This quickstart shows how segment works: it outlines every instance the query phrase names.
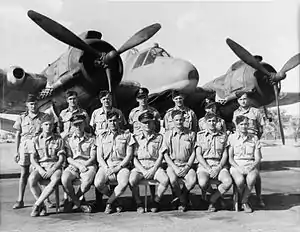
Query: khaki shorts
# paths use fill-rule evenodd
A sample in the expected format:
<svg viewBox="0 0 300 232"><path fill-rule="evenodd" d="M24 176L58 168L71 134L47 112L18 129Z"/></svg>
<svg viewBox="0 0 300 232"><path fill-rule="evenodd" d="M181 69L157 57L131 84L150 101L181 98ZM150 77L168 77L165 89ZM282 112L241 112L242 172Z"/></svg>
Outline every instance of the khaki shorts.
<svg viewBox="0 0 300 232"><path fill-rule="evenodd" d="M34 152L34 146L33 141L32 139L29 139L25 140L20 143L19 150L20 160L19 158L18 164L21 166L29 166L31 164L30 159L30 154Z"/></svg>
<svg viewBox="0 0 300 232"><path fill-rule="evenodd" d="M78 168L77 168L72 165L68 165L68 167L63 171L68 171L73 174L76 178L80 179L81 178L81 174ZM92 165L87 167L88 169L87 173L88 172L89 172L91 176L92 175L95 176L97 171L97 167L96 165ZM84 174L83 172L82 174Z"/></svg>

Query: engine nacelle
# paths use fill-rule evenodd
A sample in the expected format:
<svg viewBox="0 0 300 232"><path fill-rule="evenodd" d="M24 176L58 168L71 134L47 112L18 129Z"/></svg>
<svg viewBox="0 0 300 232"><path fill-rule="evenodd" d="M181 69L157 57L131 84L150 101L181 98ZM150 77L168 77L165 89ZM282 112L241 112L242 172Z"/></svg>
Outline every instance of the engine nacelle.
<svg viewBox="0 0 300 232"><path fill-rule="evenodd" d="M21 68L20 67L12 66L12 68L11 66L7 72L7 82L8 86L13 86L17 87L22 86L22 85L26 79L26 75L25 71Z"/></svg>
<svg viewBox="0 0 300 232"><path fill-rule="evenodd" d="M12 89L17 89L22 88L23 91L30 92L34 93L35 92L45 87L47 82L47 78L43 75L36 74L30 73L26 73L21 67L13 66L8 69L6 76L6 81L7 87L11 88Z"/></svg>

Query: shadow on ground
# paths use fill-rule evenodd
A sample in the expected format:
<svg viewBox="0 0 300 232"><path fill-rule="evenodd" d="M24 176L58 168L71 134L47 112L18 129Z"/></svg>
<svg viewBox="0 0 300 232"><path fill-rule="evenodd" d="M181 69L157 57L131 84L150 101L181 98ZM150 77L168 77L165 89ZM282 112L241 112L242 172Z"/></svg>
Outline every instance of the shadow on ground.
<svg viewBox="0 0 300 232"><path fill-rule="evenodd" d="M300 160L289 160L285 161L263 161L261 164L261 170L264 171L280 171L289 170L292 168L300 168Z"/></svg>

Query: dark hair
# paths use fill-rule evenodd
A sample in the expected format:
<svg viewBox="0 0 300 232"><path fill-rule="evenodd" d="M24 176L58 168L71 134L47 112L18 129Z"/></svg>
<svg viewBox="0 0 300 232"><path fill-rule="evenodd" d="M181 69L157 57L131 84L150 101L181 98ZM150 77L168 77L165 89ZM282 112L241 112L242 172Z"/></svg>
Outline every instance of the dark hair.
<svg viewBox="0 0 300 232"><path fill-rule="evenodd" d="M114 111L111 111L107 112L106 118L109 119L115 117L113 116L117 116L118 119L119 117L119 116L118 112Z"/></svg>
<svg viewBox="0 0 300 232"><path fill-rule="evenodd" d="M240 115L236 117L236 121L235 119L237 125L244 121L246 119L248 122L249 118L243 115Z"/></svg>
<svg viewBox="0 0 300 232"><path fill-rule="evenodd" d="M110 94L112 93L107 90L102 90L101 92L100 90L98 97L99 95L99 99L100 99L108 95L112 95Z"/></svg>
<svg viewBox="0 0 300 232"><path fill-rule="evenodd" d="M217 115L214 113L213 113L210 112L206 113L204 117L205 117L205 120L207 120L211 118L217 118Z"/></svg>
<svg viewBox="0 0 300 232"><path fill-rule="evenodd" d="M172 120L176 115L180 115L183 116L184 115L183 111L179 110L173 110L171 113Z"/></svg>

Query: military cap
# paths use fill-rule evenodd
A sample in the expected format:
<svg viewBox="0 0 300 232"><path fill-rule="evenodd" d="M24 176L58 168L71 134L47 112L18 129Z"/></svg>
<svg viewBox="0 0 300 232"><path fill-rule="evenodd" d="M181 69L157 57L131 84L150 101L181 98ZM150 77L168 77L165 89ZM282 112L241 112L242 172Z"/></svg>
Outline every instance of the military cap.
<svg viewBox="0 0 300 232"><path fill-rule="evenodd" d="M245 91L237 91L235 94L237 98L239 98L243 96L245 93L248 97L248 93Z"/></svg>
<svg viewBox="0 0 300 232"><path fill-rule="evenodd" d="M205 110L206 109L210 108L215 105L216 107L217 105L217 103L213 101L209 102L206 102L204 105Z"/></svg>
<svg viewBox="0 0 300 232"><path fill-rule="evenodd" d="M119 117L119 115L117 111L109 111L108 113L107 111L106 118L108 119L113 118L111 117L117 116L118 119Z"/></svg>
<svg viewBox="0 0 300 232"><path fill-rule="evenodd" d="M37 96L33 94L28 94L26 101L27 102L33 102L37 101Z"/></svg>
<svg viewBox="0 0 300 232"><path fill-rule="evenodd" d="M108 95L112 95L110 94L112 93L107 90L102 90L101 92L100 90L98 97L99 95L99 99L100 99L107 96Z"/></svg>
<svg viewBox="0 0 300 232"><path fill-rule="evenodd" d="M49 114L44 114L46 115L43 115L41 119L41 123L49 122L53 123L54 121L53 117Z"/></svg>
<svg viewBox="0 0 300 232"><path fill-rule="evenodd" d="M184 111L178 110L173 110L171 113L172 120L176 115L182 115L183 116L184 115Z"/></svg>
<svg viewBox="0 0 300 232"><path fill-rule="evenodd" d="M71 96L76 96L77 97L78 96L77 92L72 90L68 90L66 93L66 98L69 98Z"/></svg>
<svg viewBox="0 0 300 232"><path fill-rule="evenodd" d="M138 118L138 121L142 122L140 123L145 123L150 121L154 121L154 114L149 111L144 111L146 112L141 113Z"/></svg>
<svg viewBox="0 0 300 232"><path fill-rule="evenodd" d="M86 118L84 114L75 114L71 117L70 122L73 122L71 123L76 124L84 122Z"/></svg>
<svg viewBox="0 0 300 232"><path fill-rule="evenodd" d="M135 98L145 98L147 95L148 97L149 91L147 88L139 88L136 92L135 96L137 97Z"/></svg>
<svg viewBox="0 0 300 232"><path fill-rule="evenodd" d="M172 93L172 99L173 99L178 96L180 96L184 97L183 93L181 93L181 92L177 90L173 90Z"/></svg>

